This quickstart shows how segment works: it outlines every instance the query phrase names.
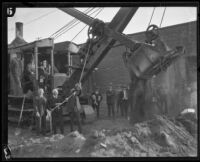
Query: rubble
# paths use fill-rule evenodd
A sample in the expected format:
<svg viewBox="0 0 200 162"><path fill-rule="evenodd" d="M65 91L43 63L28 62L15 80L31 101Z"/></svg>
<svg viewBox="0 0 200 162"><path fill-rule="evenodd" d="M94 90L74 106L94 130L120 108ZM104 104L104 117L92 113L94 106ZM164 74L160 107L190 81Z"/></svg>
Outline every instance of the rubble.
<svg viewBox="0 0 200 162"><path fill-rule="evenodd" d="M90 152L90 156L95 157L128 157L145 157L149 156L154 157L162 156L160 157L171 156L188 156L197 155L197 145L196 140L190 133L186 131L184 127L177 126L177 125L165 117L157 116L156 119L151 120L146 122L135 124L132 129L114 130L110 130L104 131L105 135L104 138L98 136L99 142L94 143L93 149L89 149L94 151ZM100 134L104 132L100 131L97 133ZM83 150L87 149L86 146Z"/></svg>
<svg viewBox="0 0 200 162"><path fill-rule="evenodd" d="M189 120L189 118L185 119L182 115L174 119L170 119L164 116L156 116L155 119L136 124L132 126L128 125L125 127L124 123L120 122L115 122L116 125L109 129L109 127L105 127L105 129L98 127L94 124L93 127L88 126L90 130L88 133L90 134L81 134L77 131L72 132L64 136L59 134L46 137L35 138L25 139L20 143L14 143L18 145L18 151L16 148L16 153L19 156L34 157L33 152L38 157L107 157L164 157L197 156L197 139L189 130L183 121L187 120L188 121L193 122L193 119ZM105 120L100 123L109 125L113 121L109 120L105 121ZM194 128L194 132L197 133ZM13 142L9 140L10 143ZM99 124L99 121L96 122Z"/></svg>

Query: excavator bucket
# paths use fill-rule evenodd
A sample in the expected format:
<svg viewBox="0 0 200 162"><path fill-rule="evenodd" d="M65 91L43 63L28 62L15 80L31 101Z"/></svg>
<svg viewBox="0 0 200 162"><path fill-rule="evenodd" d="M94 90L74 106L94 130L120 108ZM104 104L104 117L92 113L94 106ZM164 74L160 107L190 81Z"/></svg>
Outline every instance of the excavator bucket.
<svg viewBox="0 0 200 162"><path fill-rule="evenodd" d="M130 96L131 112L130 121L132 124L154 118L155 115L163 114L164 112L160 106L153 100L154 96L149 80L151 78L167 68L180 56L184 53L184 47L178 47L173 50L167 51L164 45L160 41L160 43L154 46L147 44L143 43L139 43L136 49L130 53L124 53L124 62L130 74L132 82L130 90Z"/></svg>
<svg viewBox="0 0 200 162"><path fill-rule="evenodd" d="M148 79L162 71L162 70L167 68L170 64L180 56L184 51L183 47L177 47L176 49L168 51L164 49L160 50L160 48L150 45L143 43L141 43L137 49L134 52L130 53L125 53L126 62L125 63L131 72L133 74L138 78Z"/></svg>

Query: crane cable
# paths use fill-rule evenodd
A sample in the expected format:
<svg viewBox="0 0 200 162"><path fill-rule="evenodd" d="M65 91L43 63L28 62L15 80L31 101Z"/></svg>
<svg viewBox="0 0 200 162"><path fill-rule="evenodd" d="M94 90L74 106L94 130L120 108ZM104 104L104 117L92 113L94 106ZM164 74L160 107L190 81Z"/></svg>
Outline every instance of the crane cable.
<svg viewBox="0 0 200 162"><path fill-rule="evenodd" d="M75 35L70 42L72 42L84 29L89 25L85 25L78 33L78 34ZM102 8L102 10L101 8L99 12L98 10L98 13L93 17L96 18L96 16L105 8Z"/></svg>
<svg viewBox="0 0 200 162"><path fill-rule="evenodd" d="M165 6L162 16L161 21L159 27L160 28L162 24L164 17L166 9L166 8ZM150 25L155 11L155 7L154 7L150 20L148 24L148 27Z"/></svg>
<svg viewBox="0 0 200 162"><path fill-rule="evenodd" d="M81 82L83 74L86 64L88 56L90 52L91 44L92 44L91 41L92 38L89 37L89 35L88 33L89 45L88 49L84 63L84 65L82 69L82 70L79 80L78 84L81 85ZM51 113L56 109L60 107L58 106L60 106L69 100L73 95L73 92L71 95L66 98L65 99L63 102L53 108L52 107ZM103 8L94 16L96 17L104 8ZM73 38L74 39L78 34ZM79 32L80 33L83 29ZM87 25L84 27L85 28Z"/></svg>
<svg viewBox="0 0 200 162"><path fill-rule="evenodd" d="M150 25L154 14L155 8L154 6L153 10L150 20L148 24L148 27Z"/></svg>
<svg viewBox="0 0 200 162"><path fill-rule="evenodd" d="M88 32L89 45L88 49L84 63L84 65L82 69L81 75L78 83L81 84L81 79L82 81L83 74L86 64L88 56L90 51L91 43L91 37L90 39L89 34ZM94 16L96 17L103 9L103 8Z"/></svg>
<svg viewBox="0 0 200 162"><path fill-rule="evenodd" d="M54 37L53 36L58 34L59 32L63 32L61 31L73 24L78 21L75 17L74 19L69 22L57 31L50 36L50 37ZM90 9L89 8L84 11L83 12L83 13L87 13L91 12L94 8Z"/></svg>
<svg viewBox="0 0 200 162"><path fill-rule="evenodd" d="M62 35L67 32L74 27L80 23L82 21L78 21L76 24L72 24L74 25L69 28L64 30L59 34L56 35L54 39L56 39ZM96 11L94 11L88 15L91 15L99 10L98 8Z"/></svg>
<svg viewBox="0 0 200 162"><path fill-rule="evenodd" d="M165 6L163 13L160 24L159 28L161 28L161 27L165 13L166 9L166 8Z"/></svg>
<svg viewBox="0 0 200 162"><path fill-rule="evenodd" d="M78 21L78 22L69 28L62 31L62 33L61 33L57 35L56 35L54 39L56 39L62 35L67 32L74 27L80 23L82 22L80 21ZM88 15L91 15L101 9L96 9L98 10L94 11Z"/></svg>
<svg viewBox="0 0 200 162"><path fill-rule="evenodd" d="M50 36L48 37L52 37L57 34L62 30L67 27L73 23L74 23L75 20L78 20L74 18L75 19L73 19L66 24L54 33ZM87 8L84 12L87 10L88 10Z"/></svg>

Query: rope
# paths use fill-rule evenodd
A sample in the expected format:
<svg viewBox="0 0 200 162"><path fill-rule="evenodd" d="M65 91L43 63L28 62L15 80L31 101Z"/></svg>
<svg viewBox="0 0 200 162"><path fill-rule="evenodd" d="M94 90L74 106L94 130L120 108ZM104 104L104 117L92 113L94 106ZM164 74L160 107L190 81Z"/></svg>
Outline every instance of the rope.
<svg viewBox="0 0 200 162"><path fill-rule="evenodd" d="M88 34L89 40L89 45L88 49L84 63L84 64L81 74L80 78L78 83L81 84L81 79L82 81L83 73L86 65L88 54L89 56L89 53L91 45L91 41L89 36ZM103 8L94 16L96 17L104 8Z"/></svg>
<svg viewBox="0 0 200 162"><path fill-rule="evenodd" d="M63 101L63 102L51 109L51 113L52 112L57 108L59 107L69 100L73 95L73 93L68 97Z"/></svg>
<svg viewBox="0 0 200 162"><path fill-rule="evenodd" d="M89 45L88 49L84 63L84 65L82 69L81 75L78 83L80 84L82 79L84 70L86 65L87 58L89 54L91 44L91 40L89 38Z"/></svg>
<svg viewBox="0 0 200 162"><path fill-rule="evenodd" d="M165 13L166 9L166 8L165 6L163 13L161 21L159 28L161 28L161 27Z"/></svg>
<svg viewBox="0 0 200 162"><path fill-rule="evenodd" d="M62 35L67 32L74 27L80 23L82 22L80 21L77 22L77 23L72 26L68 29L63 30L62 32L54 37L54 39L56 39ZM91 15L101 9L98 9L95 11L88 15Z"/></svg>
<svg viewBox="0 0 200 162"><path fill-rule="evenodd" d="M150 20L148 24L148 27L150 25L154 14L155 8L154 6L153 10Z"/></svg>
<svg viewBox="0 0 200 162"><path fill-rule="evenodd" d="M88 56L90 51L91 45L91 41L89 36L88 35L89 39L89 45L88 49L84 63L84 65L82 69L80 78L78 83L81 84L81 79L82 81L83 74L86 64ZM56 106L52 109L51 108L51 113L57 108L61 106L63 104L69 100L67 99L69 99L73 96L73 92L69 97L66 98L63 102ZM71 41L75 38L78 37L76 36L80 34L80 33L87 25L80 31L79 32ZM93 17L95 17L105 8L100 9L100 11Z"/></svg>

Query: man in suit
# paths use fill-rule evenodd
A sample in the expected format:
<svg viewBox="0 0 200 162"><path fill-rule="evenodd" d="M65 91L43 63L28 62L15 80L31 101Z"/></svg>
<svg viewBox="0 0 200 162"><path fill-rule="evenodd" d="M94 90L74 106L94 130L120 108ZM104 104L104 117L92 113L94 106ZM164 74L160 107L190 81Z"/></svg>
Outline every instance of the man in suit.
<svg viewBox="0 0 200 162"><path fill-rule="evenodd" d="M115 103L115 93L113 89L112 84L110 84L109 88L106 92L106 96L108 109L108 115L109 119L112 115L113 120L115 117L115 109L114 111L115 105L114 107Z"/></svg>
<svg viewBox="0 0 200 162"><path fill-rule="evenodd" d="M121 107L120 105L121 109L121 114L123 117L124 115L126 119L128 116L128 92L126 87L124 86L121 92L121 96L120 94L121 98L120 96L121 100Z"/></svg>

